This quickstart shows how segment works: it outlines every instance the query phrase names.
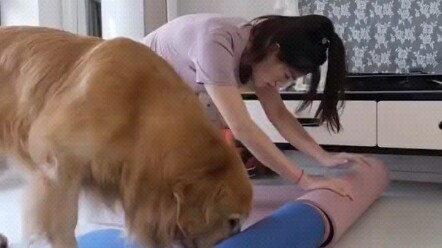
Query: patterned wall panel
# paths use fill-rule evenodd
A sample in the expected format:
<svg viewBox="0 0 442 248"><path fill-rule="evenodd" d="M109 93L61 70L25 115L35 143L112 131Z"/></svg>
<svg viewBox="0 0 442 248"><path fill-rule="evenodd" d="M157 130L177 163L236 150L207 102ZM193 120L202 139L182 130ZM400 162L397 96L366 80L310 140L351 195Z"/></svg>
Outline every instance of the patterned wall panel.
<svg viewBox="0 0 442 248"><path fill-rule="evenodd" d="M349 71L357 73L407 73L412 68L418 67L429 73L442 74L442 0L379 0L375 1L369 0L300 0L300 7L301 15L310 14L319 14L327 16L332 19L335 24L338 33L343 39L346 46Z"/></svg>

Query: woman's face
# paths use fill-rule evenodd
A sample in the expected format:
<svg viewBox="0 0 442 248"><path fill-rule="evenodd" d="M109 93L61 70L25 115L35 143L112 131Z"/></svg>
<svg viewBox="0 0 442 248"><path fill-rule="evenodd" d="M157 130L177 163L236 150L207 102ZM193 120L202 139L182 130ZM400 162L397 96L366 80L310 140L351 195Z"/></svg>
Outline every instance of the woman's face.
<svg viewBox="0 0 442 248"><path fill-rule="evenodd" d="M277 56L278 50L269 54L265 59L258 63L252 66L252 80L256 87L270 87L281 88L287 86L288 83L300 77L304 76L304 74L299 72L283 63Z"/></svg>

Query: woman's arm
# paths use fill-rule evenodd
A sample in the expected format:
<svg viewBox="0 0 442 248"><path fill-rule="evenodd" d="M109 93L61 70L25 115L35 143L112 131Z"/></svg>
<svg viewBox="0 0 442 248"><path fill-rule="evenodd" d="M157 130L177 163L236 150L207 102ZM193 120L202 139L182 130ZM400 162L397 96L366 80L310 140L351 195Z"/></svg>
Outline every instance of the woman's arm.
<svg viewBox="0 0 442 248"><path fill-rule="evenodd" d="M302 152L309 155L318 161L322 163L328 154L305 130L303 126L299 122L286 108L277 89L273 87L262 87L256 89L256 94L258 97L266 115L270 121L284 138L292 145Z"/></svg>
<svg viewBox="0 0 442 248"><path fill-rule="evenodd" d="M360 164L370 166L370 163L364 156L356 154L341 153L337 154L332 154L324 150L305 130L293 114L289 112L285 106L277 89L273 87L262 87L256 89L256 93L266 114L270 121L284 138L291 144L303 153L307 154L317 160L321 165L330 167L344 164L350 161Z"/></svg>
<svg viewBox="0 0 442 248"><path fill-rule="evenodd" d="M283 177L299 185L304 190L322 189L327 188L345 197L353 198L353 193L350 185L346 182L340 179L325 178L319 179L312 178L302 172L298 165L287 158L273 143L270 139L253 121L250 117L246 109L239 91L236 86L227 86L205 85L207 92L220 112L227 124L231 129L235 137L243 143L257 159Z"/></svg>
<svg viewBox="0 0 442 248"><path fill-rule="evenodd" d="M242 142L258 160L285 178L293 182L297 182L302 174L302 170L296 164L291 161L274 145L270 139L253 121L250 117L243 102L242 98L236 86L224 86L210 85L206 84L205 87L209 95L221 114L237 140ZM303 187L301 179L300 186Z"/></svg>

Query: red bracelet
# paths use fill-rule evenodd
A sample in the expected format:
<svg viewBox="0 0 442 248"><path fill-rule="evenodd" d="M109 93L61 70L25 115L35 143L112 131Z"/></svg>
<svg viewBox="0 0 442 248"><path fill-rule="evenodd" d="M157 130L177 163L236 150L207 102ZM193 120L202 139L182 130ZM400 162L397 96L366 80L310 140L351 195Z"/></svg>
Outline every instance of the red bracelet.
<svg viewBox="0 0 442 248"><path fill-rule="evenodd" d="M301 174L297 180L295 184L298 184L301 180L304 174L304 170L301 170Z"/></svg>

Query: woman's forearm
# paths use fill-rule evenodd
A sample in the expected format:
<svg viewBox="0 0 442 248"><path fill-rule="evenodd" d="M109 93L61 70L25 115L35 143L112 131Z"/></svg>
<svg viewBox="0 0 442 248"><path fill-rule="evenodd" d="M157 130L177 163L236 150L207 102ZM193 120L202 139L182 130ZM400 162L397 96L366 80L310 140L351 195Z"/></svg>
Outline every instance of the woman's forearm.
<svg viewBox="0 0 442 248"><path fill-rule="evenodd" d="M318 161L322 161L322 160L327 153L307 132L304 128L299 122L292 114L288 112L279 116L277 120L273 120L273 124L279 132L289 143L295 147L300 151L312 157Z"/></svg>
<svg viewBox="0 0 442 248"><path fill-rule="evenodd" d="M287 158L274 144L271 140L256 124L252 122L248 125L244 125L243 129L238 131L232 130L236 138L261 162L266 166L270 168L276 172L283 177L293 182L299 182L302 171L297 164Z"/></svg>

